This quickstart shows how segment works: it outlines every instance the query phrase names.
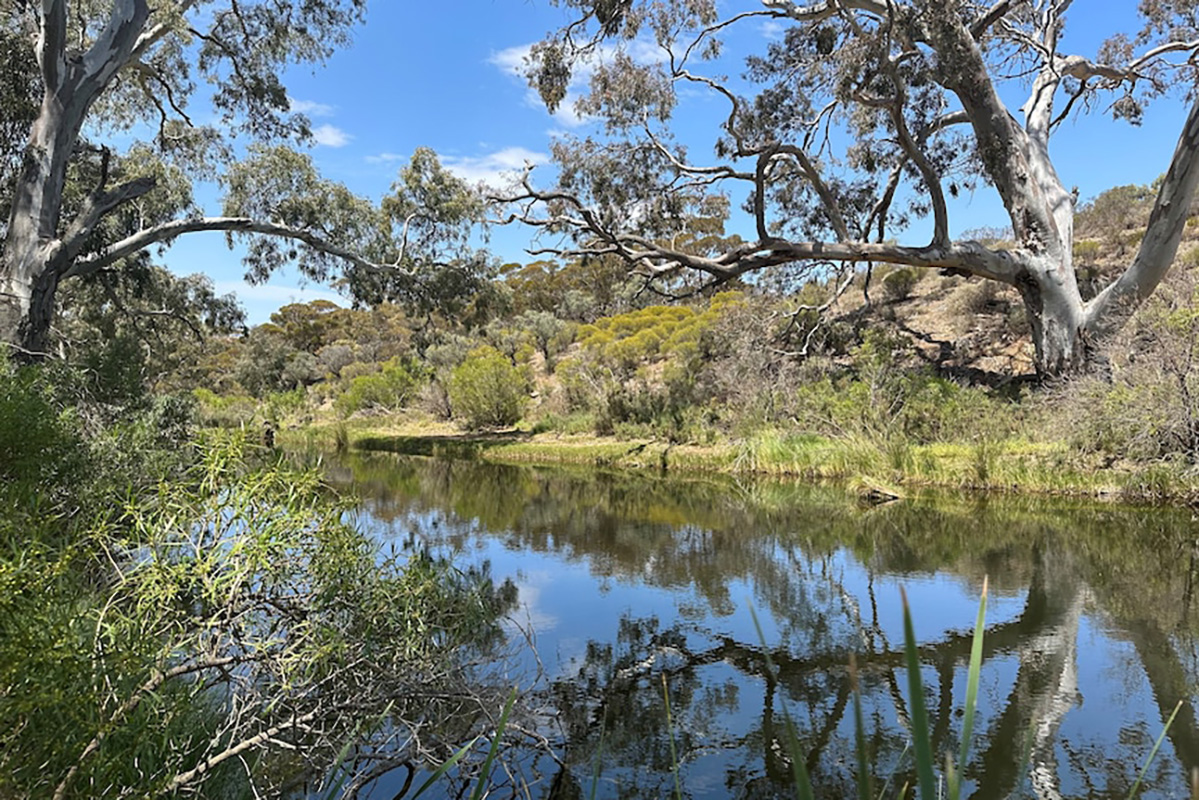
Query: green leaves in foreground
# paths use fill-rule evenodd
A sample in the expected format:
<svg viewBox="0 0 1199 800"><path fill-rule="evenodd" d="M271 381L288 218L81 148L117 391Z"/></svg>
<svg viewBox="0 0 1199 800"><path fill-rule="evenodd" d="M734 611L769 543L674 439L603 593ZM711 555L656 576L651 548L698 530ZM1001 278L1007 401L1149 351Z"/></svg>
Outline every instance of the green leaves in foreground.
<svg viewBox="0 0 1199 800"><path fill-rule="evenodd" d="M924 700L923 683L921 679L917 645L906 592L900 588L903 607L904 646L910 696L912 731L920 796L923 800L941 800L935 776L935 762L931 747L929 722ZM969 754L982 658L982 647L987 595L987 584L985 580L972 643L965 703L961 745L958 764L964 767ZM960 800L960 777L951 757L946 755L946 777L948 785L948 800Z"/></svg>
<svg viewBox="0 0 1199 800"><path fill-rule="evenodd" d="M428 556L389 555L343 519L343 508L316 476L262 461L243 436L218 437L198 447L198 460L187 473L130 498L106 528L90 524L74 555L43 548L20 564L0 563L0 648L0 697L13 698L0 706L0 796L91 797L103 786L118 794L145 796L192 793L238 796L251 768L254 782L268 794L285 794L285 782L306 771L345 768L349 742L356 756L372 751L404 758L405 741L418 737L446 753L477 733L460 722L473 702L481 711L500 705L501 687L477 682L461 665L464 658L490 656L502 636L494 621L513 599L514 589L494 586L484 571L463 572ZM335 775L351 787L357 776Z"/></svg>

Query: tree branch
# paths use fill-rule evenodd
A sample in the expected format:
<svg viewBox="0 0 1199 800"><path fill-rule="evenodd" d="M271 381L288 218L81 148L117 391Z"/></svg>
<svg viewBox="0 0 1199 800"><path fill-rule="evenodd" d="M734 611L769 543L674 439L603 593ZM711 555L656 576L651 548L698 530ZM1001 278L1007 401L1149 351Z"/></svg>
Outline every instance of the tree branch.
<svg viewBox="0 0 1199 800"><path fill-rule="evenodd" d="M837 200L805 151L801 148L789 145L780 145L775 148L778 153L790 155L796 159L809 182L820 198L822 203L829 215L834 231L840 240L846 241L852 238ZM762 194L760 187L758 197Z"/></svg>
<svg viewBox="0 0 1199 800"><path fill-rule="evenodd" d="M176 775L170 782L168 789L175 790L186 786L204 775L213 768L227 760L243 753L262 743L270 741L285 731L300 728L326 712L322 709L317 708L301 716L276 725L225 749L220 753L206 758L193 769Z"/></svg>
<svg viewBox="0 0 1199 800"><path fill-rule="evenodd" d="M1188 115L1171 163L1157 197L1141 245L1133 262L1127 270L1086 305L1084 313L1088 328L1101 335L1118 329L1134 308L1151 294L1166 274L1175 258L1196 189L1199 185L1199 100L1195 101Z"/></svg>
<svg viewBox="0 0 1199 800"><path fill-rule="evenodd" d="M115 0L112 13L104 29L82 58L83 72L81 85L87 84L81 98L87 105L95 98L116 72L130 60L139 37L149 17L149 8L146 0Z"/></svg>
<svg viewBox="0 0 1199 800"><path fill-rule="evenodd" d="M346 261L357 267L373 271L396 271L410 275L415 273L392 265L373 262L308 230L241 217L210 217L178 220L143 230L109 246L94 257L78 260L62 273L62 278L78 277L91 274L151 245L170 241L183 234L207 231L221 231L235 233L256 233L299 241L319 251Z"/></svg>
<svg viewBox="0 0 1199 800"><path fill-rule="evenodd" d="M879 0L824 0L808 4L801 4L791 0L762 0L763 6L782 15L798 21L809 22L823 21L845 10L861 10L883 17L887 15L890 3Z"/></svg>
<svg viewBox="0 0 1199 800"><path fill-rule="evenodd" d="M135 710L145 698L153 693L169 680L174 678L208 669L223 667L249 659L242 656L227 656L185 662L167 670L157 671L140 687L121 704L109 719L104 728L97 732L72 765L54 791L53 800L63 800L69 785L81 767L82 763L97 751L113 727Z"/></svg>
<svg viewBox="0 0 1199 800"><path fill-rule="evenodd" d="M1027 0L998 0L988 11L971 25L970 32L973 38L978 40L994 25L1011 11L1014 6L1024 3Z"/></svg>
<svg viewBox="0 0 1199 800"><path fill-rule="evenodd" d="M928 15L926 20L929 43L938 52L953 55L952 62L945 65L944 85L957 96L970 120L984 167L999 193L1010 216L1014 233L1019 241L1034 254L1061 247L1057 221L1046 199L1042 180L1029 182L1026 177L1039 172L1030 160L1029 135L1014 119L1000 98L978 45L960 20L952 15Z"/></svg>
<svg viewBox="0 0 1199 800"><path fill-rule="evenodd" d="M151 177L141 177L125 183L106 192L96 192L90 196L63 236L61 242L64 272L69 271L72 262L81 251L87 239L103 217L123 204L146 194L156 187L156 180Z"/></svg>
<svg viewBox="0 0 1199 800"><path fill-rule="evenodd" d="M42 0L41 21L37 46L37 53L45 90L51 92L58 88L64 75L67 17L67 0Z"/></svg>

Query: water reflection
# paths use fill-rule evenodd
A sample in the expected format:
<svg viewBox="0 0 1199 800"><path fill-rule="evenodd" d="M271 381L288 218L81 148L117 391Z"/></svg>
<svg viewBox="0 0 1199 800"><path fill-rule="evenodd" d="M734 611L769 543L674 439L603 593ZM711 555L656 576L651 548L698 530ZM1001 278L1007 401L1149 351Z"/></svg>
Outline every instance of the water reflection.
<svg viewBox="0 0 1199 800"><path fill-rule="evenodd" d="M798 727L818 796L856 796L848 663L851 652L858 662L876 793L887 783L889 797L913 781L898 586L906 586L915 614L934 748L956 753L972 623L984 574L992 586L976 741L964 773L972 798L1125 796L1176 701L1185 701L1143 786L1146 796L1188 796L1188 772L1199 765L1199 729L1192 704L1199 672L1194 599L1197 543L1191 513L1037 501L926 497L869 510L860 508L841 490L765 482L745 483L536 468L515 468L377 455L354 455L331 472L364 496L363 517L381 536L406 546L455 551L517 581L546 671L554 716L538 726L556 745L563 767L537 760L526 777L533 797L590 797L595 765L600 764L599 796L660 798L673 793L671 736L687 796L757 798L793 796L782 714L785 705ZM665 684L674 718L668 727L663 698ZM751 607L762 622L764 647L750 616Z"/></svg>

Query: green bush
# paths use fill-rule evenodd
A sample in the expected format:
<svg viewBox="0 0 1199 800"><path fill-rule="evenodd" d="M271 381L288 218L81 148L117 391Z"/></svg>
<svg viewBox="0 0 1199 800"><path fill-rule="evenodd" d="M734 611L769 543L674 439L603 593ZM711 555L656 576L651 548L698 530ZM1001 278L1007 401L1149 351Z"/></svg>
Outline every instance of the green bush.
<svg viewBox="0 0 1199 800"><path fill-rule="evenodd" d="M1076 240L1073 245L1073 257L1076 262L1087 264L1093 263L1098 257L1101 251L1101 245L1098 240L1090 239L1085 239L1081 240Z"/></svg>
<svg viewBox="0 0 1199 800"><path fill-rule="evenodd" d="M448 393L454 416L473 429L504 427L515 424L522 416L527 399L528 389L526 375L495 348L485 346L472 351L464 361L454 369L449 380Z"/></svg>
<svg viewBox="0 0 1199 800"><path fill-rule="evenodd" d="M264 399L267 417L273 421L277 422L287 417L298 413L304 408L307 397L305 390L298 387L292 390L270 393Z"/></svg>
<svg viewBox="0 0 1199 800"><path fill-rule="evenodd" d="M84 465L84 448L73 413L61 407L41 370L30 367L15 369L0 359L0 414L0 497L6 496L11 500L28 493L28 500L44 499L77 478Z"/></svg>
<svg viewBox="0 0 1199 800"><path fill-rule="evenodd" d="M244 435L216 433L190 469L147 491L132 492L109 511L97 507L81 523L86 534L67 547L51 548L37 541L0 551L0 717L0 797L195 797L250 797L255 787L271 798L288 795L302 769L318 777L340 761L349 747L369 755L404 753L411 722L444 753L476 735L469 725L445 722L462 707L440 699L473 686L497 694L468 675L463 663L495 658L501 634L495 620L515 603L515 587L493 583L485 569L462 572L430 557L384 553L369 537L345 523L343 508L315 473L296 473L277 464L257 465L256 448ZM312 724L322 735L291 736L296 719ZM389 713L396 733L370 725ZM262 737L272 727L288 738Z"/></svg>
<svg viewBox="0 0 1199 800"><path fill-rule="evenodd" d="M360 375L350 380L346 389L334 402L335 409L344 417L362 409L375 407L392 410L403 407L414 398L427 377L424 368L417 362L410 359L395 358L385 363L380 371L370 374Z"/></svg>
<svg viewBox="0 0 1199 800"><path fill-rule="evenodd" d="M223 396L203 387L193 390L192 395L198 404L197 412L199 424L206 427L231 428L243 427L252 421L257 411L257 403L253 398L243 394Z"/></svg>
<svg viewBox="0 0 1199 800"><path fill-rule="evenodd" d="M901 268L892 271L885 275L882 281L883 294L886 299L894 302L906 299L910 294L922 277L922 273L913 268Z"/></svg>

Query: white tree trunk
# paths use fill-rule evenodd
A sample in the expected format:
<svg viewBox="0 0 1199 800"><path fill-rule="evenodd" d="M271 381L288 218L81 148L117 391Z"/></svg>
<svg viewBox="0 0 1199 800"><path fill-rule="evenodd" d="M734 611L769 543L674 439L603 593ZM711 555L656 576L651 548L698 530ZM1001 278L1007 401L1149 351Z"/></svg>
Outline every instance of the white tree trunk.
<svg viewBox="0 0 1199 800"><path fill-rule="evenodd" d="M46 351L58 280L91 228L73 231L73 240L63 241L59 233L67 169L87 114L119 70L128 62L150 14L146 0L115 0L111 17L95 43L84 53L67 53L67 0L43 0L37 51L44 87L42 106L31 131L14 197L0 265L0 337L20 355L36 357Z"/></svg>

